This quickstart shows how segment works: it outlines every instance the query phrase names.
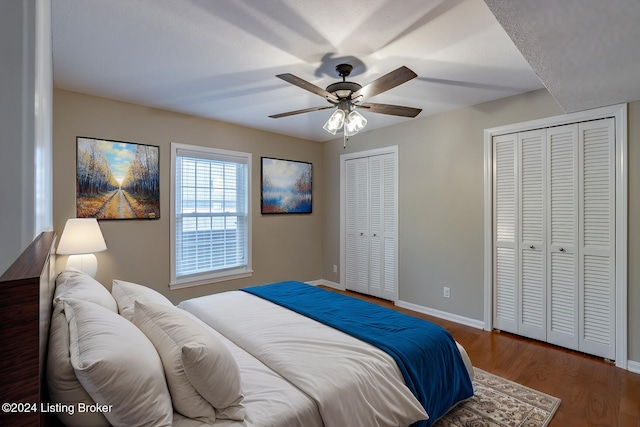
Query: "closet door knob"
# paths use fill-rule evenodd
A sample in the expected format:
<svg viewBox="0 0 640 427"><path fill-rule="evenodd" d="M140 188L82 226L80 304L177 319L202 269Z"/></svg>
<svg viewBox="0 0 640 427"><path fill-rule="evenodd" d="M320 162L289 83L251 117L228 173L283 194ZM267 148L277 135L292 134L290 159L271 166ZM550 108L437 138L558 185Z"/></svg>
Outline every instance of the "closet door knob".
<svg viewBox="0 0 640 427"><path fill-rule="evenodd" d="M534 249L534 245L530 245L529 247L530 249Z"/></svg>
<svg viewBox="0 0 640 427"><path fill-rule="evenodd" d="M559 250L560 252L564 252L566 250L564 248L560 248Z"/></svg>

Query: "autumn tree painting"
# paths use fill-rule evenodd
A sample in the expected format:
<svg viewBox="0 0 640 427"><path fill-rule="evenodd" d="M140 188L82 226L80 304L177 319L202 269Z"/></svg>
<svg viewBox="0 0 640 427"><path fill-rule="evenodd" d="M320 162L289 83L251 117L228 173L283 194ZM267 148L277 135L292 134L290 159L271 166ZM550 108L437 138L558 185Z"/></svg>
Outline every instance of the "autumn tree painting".
<svg viewBox="0 0 640 427"><path fill-rule="evenodd" d="M155 219L160 217L159 192L159 148L155 146L78 137L77 142L76 196L77 204L77 214L78 218L117 219L134 219L138 218Z"/></svg>

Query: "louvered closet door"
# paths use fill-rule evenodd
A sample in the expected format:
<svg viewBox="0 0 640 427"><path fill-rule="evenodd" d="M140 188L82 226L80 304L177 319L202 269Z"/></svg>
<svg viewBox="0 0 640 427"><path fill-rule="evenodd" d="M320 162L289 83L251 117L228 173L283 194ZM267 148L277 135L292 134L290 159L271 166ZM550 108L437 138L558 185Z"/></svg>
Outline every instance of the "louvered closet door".
<svg viewBox="0 0 640 427"><path fill-rule="evenodd" d="M547 264L548 307L547 320L547 342L578 350L579 323L578 286L578 207L578 125L568 125L547 129L547 203L548 207L547 226L547 241L548 245Z"/></svg>
<svg viewBox="0 0 640 427"><path fill-rule="evenodd" d="M579 161L581 176L579 189L580 199L580 242L579 251L580 273L579 282L582 284L579 297L580 305L579 347L581 351L611 359L615 359L615 280L614 260L615 256L615 187L614 164L615 153L614 134L614 119L605 119L582 123L579 127Z"/></svg>
<svg viewBox="0 0 640 427"><path fill-rule="evenodd" d="M351 159L345 162L346 174L346 256L345 274L347 289L363 293L369 293L369 268L370 264L369 255L369 167L367 158Z"/></svg>
<svg viewBox="0 0 640 427"><path fill-rule="evenodd" d="M394 301L396 297L397 281L397 160L395 152L353 159L345 161L346 210L345 214L346 236L345 247L346 251L345 270L346 288L355 291Z"/></svg>
<svg viewBox="0 0 640 427"><path fill-rule="evenodd" d="M518 291L520 296L518 300L518 331L521 335L540 340L546 340L546 272L545 199L546 131L542 129L518 134L517 152L520 159L519 178L518 186L519 190L519 248L518 269L520 273L518 277Z"/></svg>
<svg viewBox="0 0 640 427"><path fill-rule="evenodd" d="M517 134L498 136L493 139L494 165L494 181L493 185L494 203L494 277L494 326L498 329L518 333L518 320L517 268L516 259L517 195L515 166Z"/></svg>
<svg viewBox="0 0 640 427"><path fill-rule="evenodd" d="M615 359L615 216L615 123L613 118L608 118L497 137L493 137L494 163L494 324L496 328L611 359Z"/></svg>
<svg viewBox="0 0 640 427"><path fill-rule="evenodd" d="M396 204L395 199L395 158L393 154L376 155L369 158L370 198L370 255L371 265L369 294L382 298L391 300L395 300L396 277L395 264L396 244L395 239L396 231L395 208Z"/></svg>

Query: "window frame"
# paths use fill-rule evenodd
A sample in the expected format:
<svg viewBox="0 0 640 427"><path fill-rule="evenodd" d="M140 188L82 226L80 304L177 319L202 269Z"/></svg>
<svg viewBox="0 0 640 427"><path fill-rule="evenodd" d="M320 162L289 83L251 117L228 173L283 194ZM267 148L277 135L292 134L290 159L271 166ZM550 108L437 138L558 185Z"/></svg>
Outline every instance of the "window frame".
<svg viewBox="0 0 640 427"><path fill-rule="evenodd" d="M169 287L172 290L213 283L252 276L252 217L251 200L252 154L209 147L171 142L171 178L170 201L170 253L171 275ZM246 160L247 168L247 184L246 195L247 199L246 250L246 265L240 267L219 269L180 277L176 277L176 258L177 252L176 243L176 162L179 150L185 150L197 154L201 154L203 159L217 156L224 157L236 157Z"/></svg>

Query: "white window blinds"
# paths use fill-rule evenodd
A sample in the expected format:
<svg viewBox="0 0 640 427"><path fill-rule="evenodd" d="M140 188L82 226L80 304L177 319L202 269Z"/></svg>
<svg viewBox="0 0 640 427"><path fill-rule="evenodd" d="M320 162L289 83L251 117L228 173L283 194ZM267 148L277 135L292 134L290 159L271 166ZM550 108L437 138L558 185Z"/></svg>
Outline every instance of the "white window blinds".
<svg viewBox="0 0 640 427"><path fill-rule="evenodd" d="M248 255L249 229L249 154L217 150L201 147L174 145L174 196L173 201L175 210L174 221L174 282L233 276L250 268Z"/></svg>

